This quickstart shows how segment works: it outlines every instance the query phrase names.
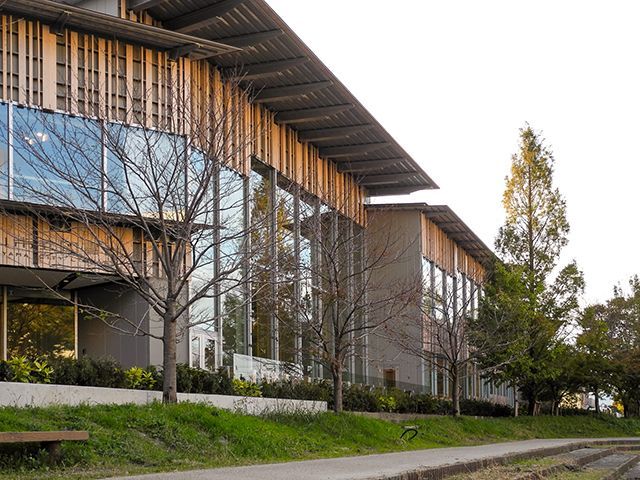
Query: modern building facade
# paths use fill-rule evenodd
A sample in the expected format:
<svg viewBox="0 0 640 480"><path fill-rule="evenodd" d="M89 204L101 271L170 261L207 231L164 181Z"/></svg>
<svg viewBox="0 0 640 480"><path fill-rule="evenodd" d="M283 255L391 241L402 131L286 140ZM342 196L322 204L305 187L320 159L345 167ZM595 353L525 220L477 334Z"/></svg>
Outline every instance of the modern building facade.
<svg viewBox="0 0 640 480"><path fill-rule="evenodd" d="M447 338L451 332L460 340L465 341L463 324L440 333L435 332L436 326L463 320L466 316L476 315L487 270L494 258L493 253L450 207L443 205L429 205L421 203L367 205L367 210L374 235L385 235L389 232L401 232L400 257L380 274L380 281L388 283L389 288L408 278L417 278L423 291L415 299L415 304L393 325L374 331L368 340L369 382L430 393L437 396L448 397L451 392L450 378L446 368L447 358L459 358L464 367L460 373L460 379L462 398L479 398L511 404L513 399L512 391L504 385L497 386L481 378L475 364L463 362L468 356L468 345L452 346ZM419 351L428 351L428 358L415 355ZM389 341L395 336L399 341Z"/></svg>
<svg viewBox="0 0 640 480"><path fill-rule="evenodd" d="M214 217L218 231L247 233L247 241L215 245L210 276L232 263L240 267L190 311L211 319L186 333L178 345L178 361L204 368L233 367L237 375L259 370L273 373L284 364L300 365L301 375L323 375L305 352L304 334L285 328L287 316L300 315L300 305L313 305L314 279L301 275L299 266L317 263L316 243L308 225L326 226L328 235L352 234L366 228L369 198L437 188L435 183L263 0L5 0L0 6L0 233L0 358L20 355L112 356L124 365L162 364L162 342L128 327L116 329L87 314L82 305L92 305L136 321L140 331L161 335L162 321L146 299L79 260L80 256L58 254L52 247L54 237L89 250L91 233L55 214L47 215L46 196L34 197L33 191L65 193L64 181L33 170L31 146L36 144L54 171L60 150L70 151L68 139L84 139L77 153L99 166L87 179L88 207L121 216L128 206L119 203L113 189L118 155L138 159L176 155L209 155L194 138L208 130L224 132L217 141L226 160L210 190L219 208ZM399 227L423 236L411 268L461 272L472 282L481 283L482 264L490 253L467 228L460 238L427 206L389 209ZM424 385L438 385L438 376L407 359L403 365L388 364L385 356L373 362L366 347L350 361L351 380L367 381L371 368L396 368L397 380ZM124 221L115 228L124 252L151 278L160 274L152 243L135 225ZM363 259L353 248L341 259L348 269ZM246 247L268 238L260 250ZM246 272L259 267L261 273L248 279ZM446 387L433 387L436 394L446 394ZM442 235L442 245L428 234ZM149 211L149 219L162 212Z"/></svg>

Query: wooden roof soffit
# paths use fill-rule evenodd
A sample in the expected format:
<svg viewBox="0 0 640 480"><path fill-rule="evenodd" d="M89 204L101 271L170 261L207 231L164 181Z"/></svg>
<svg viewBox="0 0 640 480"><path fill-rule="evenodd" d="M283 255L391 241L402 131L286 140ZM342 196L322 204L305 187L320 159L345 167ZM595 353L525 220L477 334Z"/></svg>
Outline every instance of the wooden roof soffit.
<svg viewBox="0 0 640 480"><path fill-rule="evenodd" d="M354 104L342 104L338 105L334 105L296 110L280 111L275 118L276 122L286 124L297 124L307 122L311 122L324 119L338 114L354 108Z"/></svg>
<svg viewBox="0 0 640 480"><path fill-rule="evenodd" d="M341 139L349 136L369 129L374 126L370 124L362 124L358 125L354 125L308 130L299 130L298 138L303 141L323 141Z"/></svg>
<svg viewBox="0 0 640 480"><path fill-rule="evenodd" d="M164 26L169 29L183 33L188 33L213 24L220 20L221 16L232 10L246 0L222 0L220 2L201 8L164 22Z"/></svg>
<svg viewBox="0 0 640 480"><path fill-rule="evenodd" d="M227 77L243 81L254 80L277 75L285 71L303 64L309 61L309 57L298 57L245 65L239 65L236 67L227 67L222 70L223 74Z"/></svg>
<svg viewBox="0 0 640 480"><path fill-rule="evenodd" d="M386 142L381 142L377 143L371 143L351 145L326 147L320 149L320 154L325 157L332 158L340 158L351 157L372 152L383 148L390 145Z"/></svg>

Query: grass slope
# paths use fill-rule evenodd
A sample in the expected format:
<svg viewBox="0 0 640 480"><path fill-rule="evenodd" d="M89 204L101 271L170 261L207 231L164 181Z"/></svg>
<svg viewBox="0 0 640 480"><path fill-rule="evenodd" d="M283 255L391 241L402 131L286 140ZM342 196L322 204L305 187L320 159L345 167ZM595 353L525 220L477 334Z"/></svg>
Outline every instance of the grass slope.
<svg viewBox="0 0 640 480"><path fill-rule="evenodd" d="M73 429L90 431L90 441L85 444L71 442L63 445L63 463L50 470L46 466L46 454L38 452L31 447L3 447L0 451L0 479L73 478L97 478L111 475L295 460L376 453L415 449L467 445L533 438L627 436L640 435L640 420L626 420L607 417L530 417L490 419L436 417L412 422L420 425L420 434L410 442L400 440L401 427L389 422L348 414L335 414L252 417L215 409L203 405L183 404L168 406L154 404L147 406L90 406L23 409L0 408L0 431L17 431Z"/></svg>

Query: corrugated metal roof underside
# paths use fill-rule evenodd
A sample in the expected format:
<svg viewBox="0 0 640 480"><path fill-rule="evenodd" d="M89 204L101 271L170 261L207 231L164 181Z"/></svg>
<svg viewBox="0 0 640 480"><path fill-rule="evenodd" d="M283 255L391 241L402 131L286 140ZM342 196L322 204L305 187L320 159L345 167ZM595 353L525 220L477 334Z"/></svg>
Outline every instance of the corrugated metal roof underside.
<svg viewBox="0 0 640 480"><path fill-rule="evenodd" d="M301 137L319 147L322 155L336 163L341 171L352 173L371 196L402 194L439 187L417 163L391 136L264 0L128 0L129 7L147 10L150 15L169 29L228 45L240 47L241 51L216 55L211 61L223 68L227 75L239 75L256 93L256 99L278 114L277 121L288 124L299 132ZM344 106L324 115L317 108ZM288 91L280 87L301 86ZM273 63L287 60L285 64Z"/></svg>

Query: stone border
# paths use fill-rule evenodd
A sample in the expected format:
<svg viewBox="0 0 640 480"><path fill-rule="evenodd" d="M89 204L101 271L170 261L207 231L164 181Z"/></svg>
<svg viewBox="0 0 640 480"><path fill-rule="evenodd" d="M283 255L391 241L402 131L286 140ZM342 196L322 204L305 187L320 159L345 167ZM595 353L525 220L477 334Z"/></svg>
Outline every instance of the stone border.
<svg viewBox="0 0 640 480"><path fill-rule="evenodd" d="M0 406L9 407L41 407L57 405L75 406L80 405L118 405L129 404L142 405L162 401L162 392L125 389L79 386L6 382L0 382ZM272 413L296 413L315 414L327 411L327 403L323 401L313 401L288 399L201 394L178 393L178 402L202 403L224 409L252 415L256 415Z"/></svg>

